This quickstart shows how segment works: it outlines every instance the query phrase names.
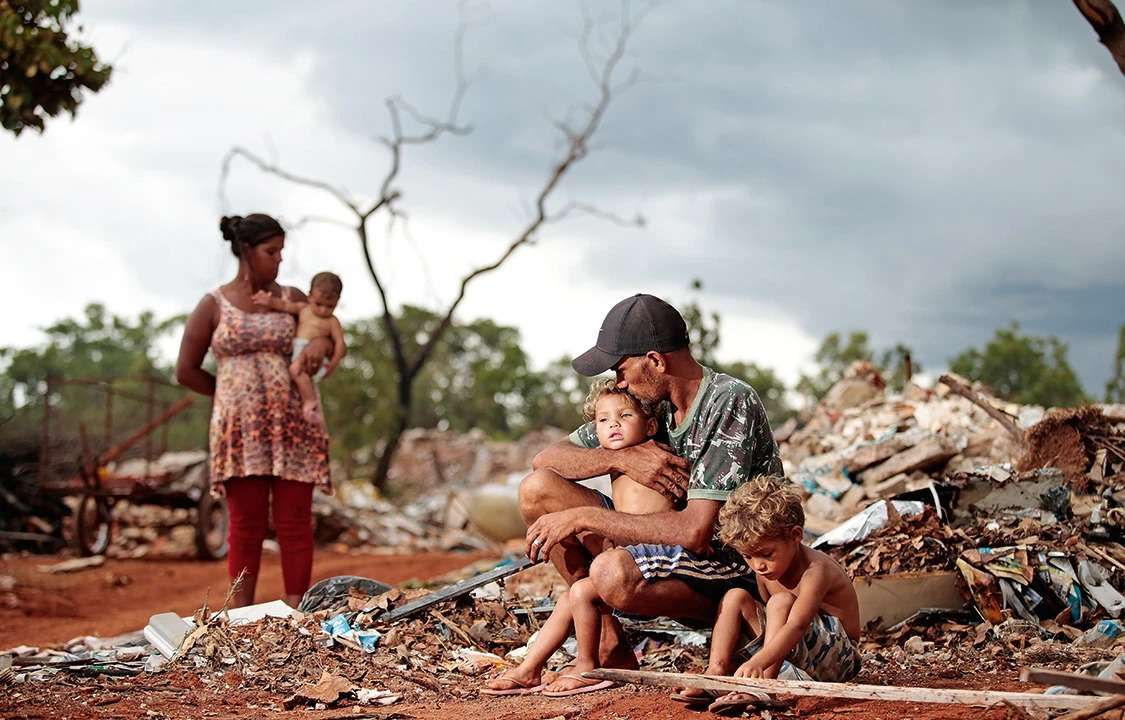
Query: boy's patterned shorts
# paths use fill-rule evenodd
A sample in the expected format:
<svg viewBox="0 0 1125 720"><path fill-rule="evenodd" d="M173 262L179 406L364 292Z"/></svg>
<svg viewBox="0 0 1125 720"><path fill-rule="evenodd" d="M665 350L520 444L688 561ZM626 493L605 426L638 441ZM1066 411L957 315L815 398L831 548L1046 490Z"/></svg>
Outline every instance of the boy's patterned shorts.
<svg viewBox="0 0 1125 720"><path fill-rule="evenodd" d="M779 675L780 679L829 682L846 682L858 675L861 667L861 658L857 648L844 629L840 620L833 616L821 612L813 620L802 638L783 663ZM759 637L747 644L740 652L747 660L763 647L763 638ZM765 624L764 611L759 606L759 618L763 628Z"/></svg>

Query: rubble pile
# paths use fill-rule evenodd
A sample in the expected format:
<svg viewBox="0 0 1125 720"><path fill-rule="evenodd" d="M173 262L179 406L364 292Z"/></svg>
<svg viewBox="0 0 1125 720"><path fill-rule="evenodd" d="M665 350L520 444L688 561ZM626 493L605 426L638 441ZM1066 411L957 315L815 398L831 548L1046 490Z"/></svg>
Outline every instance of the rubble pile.
<svg viewBox="0 0 1125 720"><path fill-rule="evenodd" d="M930 390L910 383L902 394L886 394L882 379L863 363L856 363L845 377L814 410L808 422L780 441L779 447L787 475L808 493L806 512L818 526L827 528L848 517L871 500L889 497L927 486L930 480L942 478L945 474L1010 462L1019 454L1019 442L981 408L942 385ZM998 407L1029 426L1043 417L1042 408L1027 408L995 401ZM849 392L838 390L841 386L853 389ZM854 388L867 388L863 394Z"/></svg>
<svg viewBox="0 0 1125 720"><path fill-rule="evenodd" d="M513 473L526 473L535 455L549 445L565 437L567 433L559 429L547 428L529 432L517 441L492 441L481 430L472 430L465 434L424 428L412 428L404 433L388 474L388 483L397 497L410 499L436 493L446 493L451 488L475 487L488 482L502 481Z"/></svg>
<svg viewBox="0 0 1125 720"><path fill-rule="evenodd" d="M552 597L566 586L550 566L531 567L511 584L490 583L459 597L448 599L389 623L381 619L390 612L432 592L421 588L393 588L369 594L360 589L368 580L339 577L350 585L346 593L330 590L305 594L318 607L307 612L285 610L286 618L266 614L246 623L205 605L193 616L190 630L166 658L145 632L109 639L77 638L59 649L15 648L6 651L14 661L12 682L52 682L77 675L150 676L157 683L160 674L189 672L207 686L263 690L285 708L342 706L420 701L434 696L475 698L482 678L520 661L553 606ZM667 621L626 622L646 669L673 671L699 670L705 666L707 636ZM491 568L496 562L479 563L430 583L439 588ZM550 661L556 670L574 657L573 637Z"/></svg>
<svg viewBox="0 0 1125 720"><path fill-rule="evenodd" d="M316 522L315 537L319 544L335 543L351 551L378 553L396 553L438 550L445 551L486 549L490 546L488 541L450 521L448 514L453 493L423 497L402 506L397 506L379 497L370 485L354 483L341 488L333 495L314 494L313 513Z"/></svg>
<svg viewBox="0 0 1125 720"><path fill-rule="evenodd" d="M962 597L972 605L987 630L1020 620L1042 641L1110 646L1125 634L1120 618L1125 608L1125 548L1120 544L1125 518L1125 407L1103 406L1050 410L1004 403L949 375L931 390L909 384L902 394L888 394L873 367L858 362L813 412L807 425L784 436L779 446L789 475L806 493L807 526L820 536L815 544L835 556L854 577L957 571ZM970 645L988 638L977 627Z"/></svg>

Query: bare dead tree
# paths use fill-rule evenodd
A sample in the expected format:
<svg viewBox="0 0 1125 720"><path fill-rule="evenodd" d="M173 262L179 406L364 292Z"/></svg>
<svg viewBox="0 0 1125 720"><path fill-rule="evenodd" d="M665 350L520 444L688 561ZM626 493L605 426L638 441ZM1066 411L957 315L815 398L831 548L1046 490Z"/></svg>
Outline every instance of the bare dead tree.
<svg viewBox="0 0 1125 720"><path fill-rule="evenodd" d="M1094 29L1100 42L1105 45L1121 71L1125 75L1125 24L1120 13L1111 0L1073 0L1074 4Z"/></svg>
<svg viewBox="0 0 1125 720"><path fill-rule="evenodd" d="M404 217L399 207L403 194L397 183L406 147L432 143L447 135L466 135L472 127L461 124L458 117L468 86L463 69L462 51L464 24L459 27L454 44L454 61L457 83L448 112L443 120L423 114L399 96L385 100L390 122L390 136L378 138L388 151L391 158L375 199L365 203L355 199L342 188L325 181L294 174L243 147L233 146L223 158L219 188L220 200L226 208L225 189L233 161L240 158L265 173L287 182L328 194L347 210L350 220L346 224L331 218L309 216L300 221L342 224L354 231L381 305L381 320L390 342L397 380L397 416L392 430L383 447L372 480L376 487L384 489L390 465L404 430L410 427L414 382L449 329L470 285L477 279L500 268L519 248L533 243L544 226L579 212L622 224L643 225L643 218L627 221L585 203L569 202L552 211L549 206L565 176L590 153L591 141L599 129L613 100L639 79L636 69L621 81L617 80L627 45L641 18L632 14L628 3L623 0L617 34L601 58L590 47L598 23L585 16L580 41L580 53L597 91L593 103L585 106L581 122L555 122L563 141L563 150L546 174L546 178L535 195L531 216L496 260L476 267L461 277L455 297L440 314L434 326L425 331L426 341L410 355L396 319L387 283L372 256L373 222L379 217L388 217L388 229ZM404 116L421 129L412 135L402 129Z"/></svg>

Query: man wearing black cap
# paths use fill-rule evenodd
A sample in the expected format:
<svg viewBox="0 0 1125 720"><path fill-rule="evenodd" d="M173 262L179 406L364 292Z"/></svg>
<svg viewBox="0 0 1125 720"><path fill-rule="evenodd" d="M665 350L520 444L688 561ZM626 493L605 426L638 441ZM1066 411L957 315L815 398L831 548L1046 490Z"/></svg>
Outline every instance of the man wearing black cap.
<svg viewBox="0 0 1125 720"><path fill-rule="evenodd" d="M534 560L550 558L569 584L588 575L605 603L618 611L649 616L670 616L710 624L722 593L734 586L756 588L753 572L736 552L717 543L715 528L719 510L733 489L759 474L784 473L762 402L749 384L700 365L691 354L686 324L677 310L657 297L639 294L615 304L603 322L596 345L573 361L574 370L589 377L614 370L618 384L643 401L662 404L658 416L669 443L652 441L619 450L600 449L592 423L582 426L567 439L540 452L533 462L534 471L520 486L521 510L528 524L528 555ZM615 512L609 498L574 481L617 472L685 503L677 510L642 516ZM609 614L603 616L601 660L606 667L635 665L632 653L621 641L621 625Z"/></svg>

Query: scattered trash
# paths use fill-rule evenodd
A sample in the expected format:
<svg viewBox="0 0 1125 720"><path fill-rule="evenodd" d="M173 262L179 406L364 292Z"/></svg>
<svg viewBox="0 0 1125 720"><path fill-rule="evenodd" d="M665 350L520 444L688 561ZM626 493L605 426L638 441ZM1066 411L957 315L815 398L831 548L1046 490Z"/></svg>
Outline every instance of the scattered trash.
<svg viewBox="0 0 1125 720"><path fill-rule="evenodd" d="M368 653L373 653L381 637L380 633L374 630L361 630L353 629L344 615L337 615L321 623L322 630L335 640L357 647Z"/></svg>
<svg viewBox="0 0 1125 720"><path fill-rule="evenodd" d="M378 595L391 589L390 586L371 579L355 576L334 576L319 581L306 591L297 608L302 612L312 612L336 607L346 601L349 593L353 591L372 596Z"/></svg>
<svg viewBox="0 0 1125 720"><path fill-rule="evenodd" d="M184 639L191 630L191 626L176 614L171 612L153 615L143 632L144 636L165 658L170 659L174 656Z"/></svg>
<svg viewBox="0 0 1125 720"><path fill-rule="evenodd" d="M78 558L74 558L51 565L39 565L37 569L42 573L55 574L75 572L101 566L105 563L106 558L102 555L95 555L90 557Z"/></svg>
<svg viewBox="0 0 1125 720"><path fill-rule="evenodd" d="M314 684L304 684L292 695L283 702L286 709L292 709L298 705L310 702L315 703L322 703L326 706L334 704L343 694L352 693L356 686L347 679L324 670L319 680Z"/></svg>

